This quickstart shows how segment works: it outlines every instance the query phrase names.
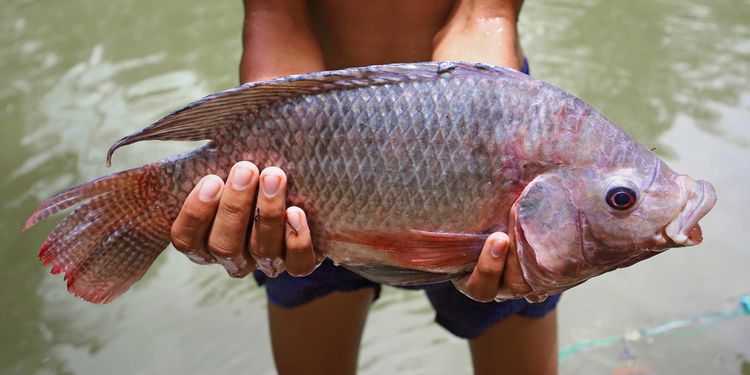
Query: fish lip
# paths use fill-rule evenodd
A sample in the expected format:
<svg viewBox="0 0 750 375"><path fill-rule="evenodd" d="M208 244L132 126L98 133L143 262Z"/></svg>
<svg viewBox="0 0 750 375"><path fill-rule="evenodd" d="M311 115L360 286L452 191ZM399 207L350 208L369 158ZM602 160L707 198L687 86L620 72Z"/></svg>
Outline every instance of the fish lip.
<svg viewBox="0 0 750 375"><path fill-rule="evenodd" d="M714 187L706 181L701 180L695 181L685 176L678 176L677 181L683 190L684 201L680 213L664 228L663 233L664 238L673 246L689 246L696 245L702 242L702 231L698 222L712 209L715 204L717 199Z"/></svg>

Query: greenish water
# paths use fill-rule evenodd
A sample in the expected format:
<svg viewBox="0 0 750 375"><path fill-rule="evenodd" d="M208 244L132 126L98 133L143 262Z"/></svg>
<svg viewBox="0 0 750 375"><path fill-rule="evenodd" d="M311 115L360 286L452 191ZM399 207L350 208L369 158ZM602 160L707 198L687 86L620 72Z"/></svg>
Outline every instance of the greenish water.
<svg viewBox="0 0 750 375"><path fill-rule="evenodd" d="M21 225L40 200L62 189L109 172L104 165L104 152L114 140L141 127L168 111L208 93L236 85L240 46L241 2L225 2L120 0L116 2L78 1L64 2L8 1L0 11L0 176L0 244L0 373L47 374L273 373L263 294L250 280L229 280L219 268L195 266L175 251L167 251L127 296L106 307L90 305L67 294L61 277L49 275L36 260L36 253L54 219L22 234ZM629 133L661 154L675 170L714 182L720 199L716 207L702 223L706 240L700 247L673 250L638 265L596 278L566 293L560 306L560 347L588 340L619 335L672 320L736 308L736 297L750 292L750 254L746 237L750 214L750 1L714 1L656 0L652 1L552 0L527 2L522 15L522 37L534 75L580 96L623 126ZM655 373L750 374L750 318L745 316L702 327L687 334L640 338L605 348L575 353L561 363L562 374L605 374L627 365L650 369ZM370 313L360 360L362 374L405 373L470 373L468 347L432 323L432 312L422 293L388 289ZM114 169L122 169L188 148L184 144L138 144L116 155Z"/></svg>

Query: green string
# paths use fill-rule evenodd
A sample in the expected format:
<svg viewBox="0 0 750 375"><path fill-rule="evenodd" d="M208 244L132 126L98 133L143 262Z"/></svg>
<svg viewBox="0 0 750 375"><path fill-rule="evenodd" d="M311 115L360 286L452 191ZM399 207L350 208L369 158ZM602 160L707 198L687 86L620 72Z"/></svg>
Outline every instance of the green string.
<svg viewBox="0 0 750 375"><path fill-rule="evenodd" d="M677 331L697 326L703 326L717 323L724 320L746 315L750 315L750 294L740 296L738 307L731 311L715 312L708 312L692 318L674 320L658 324L652 327L643 329L636 331L635 336L640 337L652 337L665 335ZM558 354L558 358L560 362L565 360L577 352L599 348L611 346L621 342L627 341L626 335L621 335L589 340L572 344L561 349Z"/></svg>

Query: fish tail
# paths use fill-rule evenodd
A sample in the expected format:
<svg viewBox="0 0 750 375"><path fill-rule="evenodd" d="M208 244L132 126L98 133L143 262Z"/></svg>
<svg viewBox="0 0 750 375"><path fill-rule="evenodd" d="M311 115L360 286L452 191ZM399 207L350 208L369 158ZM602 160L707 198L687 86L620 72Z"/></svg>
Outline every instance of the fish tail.
<svg viewBox="0 0 750 375"><path fill-rule="evenodd" d="M93 303L107 303L126 291L135 282L140 279L153 262L168 244L171 224L176 215L174 211L179 205L169 185L164 187L166 172L164 163L154 163L109 175L69 189L43 202L25 223L25 230L49 216L74 205L81 204L60 222L43 244L38 256L45 266L52 265L51 273L65 273L68 290L73 294Z"/></svg>

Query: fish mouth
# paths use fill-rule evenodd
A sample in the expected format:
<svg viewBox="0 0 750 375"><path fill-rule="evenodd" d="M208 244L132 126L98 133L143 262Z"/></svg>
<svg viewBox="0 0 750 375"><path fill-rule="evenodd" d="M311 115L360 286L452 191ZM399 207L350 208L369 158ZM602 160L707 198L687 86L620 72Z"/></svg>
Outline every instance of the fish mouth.
<svg viewBox="0 0 750 375"><path fill-rule="evenodd" d="M684 203L680 213L664 228L663 235L672 246L689 246L696 245L702 242L702 231L698 222L702 218L712 209L715 204L717 199L715 189L709 182L701 180L695 181L686 176L679 176L677 179L678 184L683 188Z"/></svg>

